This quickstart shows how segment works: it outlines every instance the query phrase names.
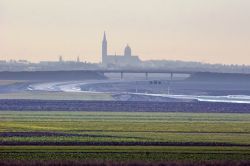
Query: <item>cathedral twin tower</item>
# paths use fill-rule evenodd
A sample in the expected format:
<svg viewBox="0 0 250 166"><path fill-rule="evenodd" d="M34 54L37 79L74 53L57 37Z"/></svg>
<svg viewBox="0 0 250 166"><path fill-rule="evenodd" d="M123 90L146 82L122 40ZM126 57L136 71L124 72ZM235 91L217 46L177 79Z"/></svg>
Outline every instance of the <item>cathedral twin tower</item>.
<svg viewBox="0 0 250 166"><path fill-rule="evenodd" d="M105 31L104 34L102 44L102 64L107 65L114 65L125 66L138 65L140 62L140 58L139 60L138 56L134 56L133 57L131 48L127 45L124 51L124 55L108 55L108 45L106 35Z"/></svg>

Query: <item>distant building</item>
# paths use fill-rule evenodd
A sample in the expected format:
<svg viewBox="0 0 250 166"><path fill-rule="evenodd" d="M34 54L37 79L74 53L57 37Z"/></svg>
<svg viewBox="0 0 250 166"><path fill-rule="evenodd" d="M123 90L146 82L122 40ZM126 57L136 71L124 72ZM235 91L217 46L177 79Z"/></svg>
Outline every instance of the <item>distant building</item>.
<svg viewBox="0 0 250 166"><path fill-rule="evenodd" d="M61 56L59 56L59 62L63 62L63 57Z"/></svg>
<svg viewBox="0 0 250 166"><path fill-rule="evenodd" d="M114 65L125 66L129 66L133 65L134 66L140 64L141 61L140 60L138 56L132 55L132 51L129 45L126 46L124 51L124 55L109 55L108 52L108 45L105 32L104 33L102 44L102 64L107 65Z"/></svg>

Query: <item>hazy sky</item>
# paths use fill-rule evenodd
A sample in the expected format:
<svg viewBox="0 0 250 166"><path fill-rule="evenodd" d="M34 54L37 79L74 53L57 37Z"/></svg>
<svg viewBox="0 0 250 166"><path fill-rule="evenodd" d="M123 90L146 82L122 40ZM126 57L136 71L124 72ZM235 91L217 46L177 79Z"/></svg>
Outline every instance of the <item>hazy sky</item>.
<svg viewBox="0 0 250 166"><path fill-rule="evenodd" d="M96 62L100 61L102 34L106 29L109 48L109 52L119 54L123 53L124 48L127 43L132 47L133 53L139 55L141 59L145 60L150 59L160 59L198 61L214 63L227 63L250 64L250 0L0 0L0 59L27 59L32 61L47 60L58 60L58 55L62 55L66 60L72 60L79 56L83 59L89 61Z"/></svg>

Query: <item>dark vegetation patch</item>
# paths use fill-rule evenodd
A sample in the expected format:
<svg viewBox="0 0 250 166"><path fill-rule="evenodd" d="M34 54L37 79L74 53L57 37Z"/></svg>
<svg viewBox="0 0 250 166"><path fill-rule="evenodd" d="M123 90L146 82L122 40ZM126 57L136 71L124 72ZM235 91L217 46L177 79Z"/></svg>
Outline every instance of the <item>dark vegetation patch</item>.
<svg viewBox="0 0 250 166"><path fill-rule="evenodd" d="M186 80L191 81L199 81L210 82L208 81L215 82L250 82L250 76L249 74L237 73L223 73L205 72L196 72L198 73L191 74L191 76Z"/></svg>
<svg viewBox="0 0 250 166"><path fill-rule="evenodd" d="M209 113L250 113L250 104L223 103L201 102L155 102L133 101L66 101L44 100L0 100L0 110L21 111L85 111L94 112L98 111L103 112L107 111L120 112L184 112Z"/></svg>
<svg viewBox="0 0 250 166"><path fill-rule="evenodd" d="M106 77L105 77L103 73L92 71L82 71L78 70L80 71L19 71L15 72L5 71L0 72L0 79L3 80L17 80L44 81L53 81L80 80L90 80L97 79L95 80L104 79L108 78Z"/></svg>
<svg viewBox="0 0 250 166"><path fill-rule="evenodd" d="M36 166L40 165L47 166L246 166L250 165L250 161L166 161L156 162L136 161L129 161L125 162L111 161L75 161L77 160L72 161L68 160L69 161L61 160L40 161L33 161L13 160L10 161L6 160L2 160L4 161L0 161L0 165L3 166Z"/></svg>
<svg viewBox="0 0 250 166"><path fill-rule="evenodd" d="M130 132L128 133L175 133L180 134L178 133L185 134L250 134L250 132L239 131L235 132L226 132L220 131L222 132L217 131L219 132L207 131L206 132L200 131L195 132L197 131L167 131L167 130L165 131L161 130L157 131L149 130L71 130L71 132L105 132L103 133L108 132L113 132L126 133Z"/></svg>
<svg viewBox="0 0 250 166"><path fill-rule="evenodd" d="M77 141L71 142L52 142L48 141L44 142L24 142L4 141L0 141L0 145L5 146L25 146L23 145L32 146L233 146L250 147L250 144L236 144L232 143L214 142L75 142Z"/></svg>

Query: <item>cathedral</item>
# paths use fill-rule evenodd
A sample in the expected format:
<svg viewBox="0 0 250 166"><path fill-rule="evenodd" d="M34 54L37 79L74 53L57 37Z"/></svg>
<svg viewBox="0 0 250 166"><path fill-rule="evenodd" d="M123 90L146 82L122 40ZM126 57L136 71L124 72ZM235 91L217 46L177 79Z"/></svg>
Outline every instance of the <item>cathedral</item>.
<svg viewBox="0 0 250 166"><path fill-rule="evenodd" d="M132 55L132 51L130 47L128 45L126 46L124 51L124 55L108 55L108 46L105 31L104 34L102 44L102 64L107 65L111 65L128 66L134 66L140 64L141 61L140 60L138 56L136 56Z"/></svg>

